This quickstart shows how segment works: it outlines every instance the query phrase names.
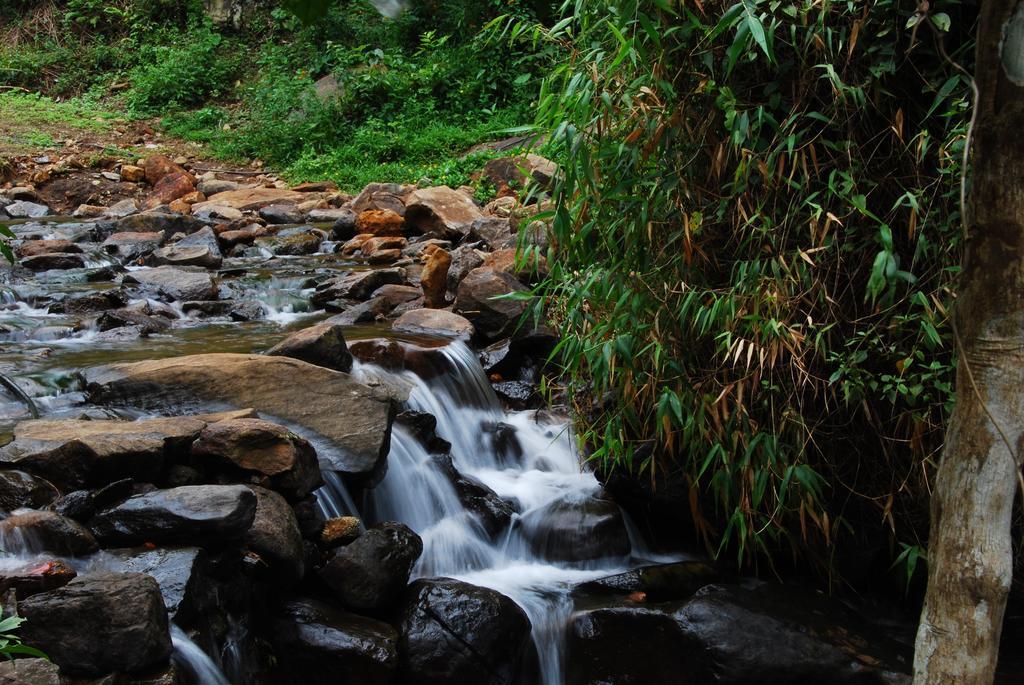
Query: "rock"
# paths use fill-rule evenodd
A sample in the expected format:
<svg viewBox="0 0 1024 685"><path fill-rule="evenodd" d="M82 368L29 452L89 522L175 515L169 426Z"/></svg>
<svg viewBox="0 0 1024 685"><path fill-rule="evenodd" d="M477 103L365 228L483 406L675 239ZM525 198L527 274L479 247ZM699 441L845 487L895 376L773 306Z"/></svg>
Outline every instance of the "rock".
<svg viewBox="0 0 1024 685"><path fill-rule="evenodd" d="M123 307L127 304L128 299L121 290L108 290L106 291L91 292L84 295L65 299L50 305L49 313L60 313L76 315L85 315Z"/></svg>
<svg viewBox="0 0 1024 685"><path fill-rule="evenodd" d="M185 449L203 430L205 423L189 416L128 421L106 420L36 420L21 422L14 428L14 440L0 449L0 461L43 476L57 483L71 486L100 485L128 476L144 481L156 478L168 455Z"/></svg>
<svg viewBox="0 0 1024 685"><path fill-rule="evenodd" d="M347 208L316 208L310 210L307 215L307 220L312 223L334 223L340 219L347 219L351 210Z"/></svg>
<svg viewBox="0 0 1024 685"><path fill-rule="evenodd" d="M137 202L133 199L124 199L107 208L103 216L115 219L123 218L136 213L139 209Z"/></svg>
<svg viewBox="0 0 1024 685"><path fill-rule="evenodd" d="M126 284L138 284L151 291L161 298L168 301L197 300L217 300L217 290L215 280L207 273L189 271L169 266L160 267L137 270L126 274L121 283Z"/></svg>
<svg viewBox="0 0 1024 685"><path fill-rule="evenodd" d="M364 300L370 297L373 292L382 286L387 284L402 285L405 280L405 272L399 268L388 268L353 272L345 276L331 279L317 286L316 291L311 298L311 302L316 305L321 306L333 300L343 299Z"/></svg>
<svg viewBox="0 0 1024 685"><path fill-rule="evenodd" d="M333 548L349 544L358 538L361 533L361 522L359 518L351 516L329 518L324 524L320 536L320 541L326 548Z"/></svg>
<svg viewBox="0 0 1024 685"><path fill-rule="evenodd" d="M294 499L301 499L321 485L322 481L316 452L308 442L282 426L255 418L247 418L215 422L205 427L191 447L191 454L200 458L200 462L218 459L242 470L258 474L268 479L272 487Z"/></svg>
<svg viewBox="0 0 1024 685"><path fill-rule="evenodd" d="M898 673L910 671L909 653L903 654L888 639L839 607L809 593L767 585L754 589L707 585L693 598L682 602L615 606L576 613L569 631L569 684L606 682L629 683L673 682L685 671L695 683L788 685L798 683L890 683L902 681ZM642 634L646 639L638 643L630 637ZM621 650L625 640L632 649Z"/></svg>
<svg viewBox="0 0 1024 685"><path fill-rule="evenodd" d="M641 567L581 584L576 589L577 594L593 596L627 596L642 593L645 601L658 602L688 599L703 587L721 581L721 575L711 563L700 560L689 560Z"/></svg>
<svg viewBox="0 0 1024 685"><path fill-rule="evenodd" d="M25 658L0 662L0 685L67 685L67 681L60 676L59 667L54 663L46 659L38 658Z"/></svg>
<svg viewBox="0 0 1024 685"><path fill-rule="evenodd" d="M448 271L452 261L451 254L439 248L432 251L429 255L421 275L421 286L424 296L424 300L426 308L440 308L445 306Z"/></svg>
<svg viewBox="0 0 1024 685"><path fill-rule="evenodd" d="M97 328L100 332L128 326L138 326L140 335L146 335L162 332L170 328L170 324L166 318L158 316L151 316L132 309L124 308L105 312L99 316L96 323Z"/></svg>
<svg viewBox="0 0 1024 685"><path fill-rule="evenodd" d="M372 323L383 320L391 309L385 298L376 297L353 306L345 306L335 302L327 303L326 308L330 310L342 309L342 313L328 318L324 323L341 326L349 326L366 323Z"/></svg>
<svg viewBox="0 0 1024 685"><path fill-rule="evenodd" d="M332 181L324 181L304 182L290 188L296 192L309 193L330 193L338 190L337 184Z"/></svg>
<svg viewBox="0 0 1024 685"><path fill-rule="evenodd" d="M456 293L460 284L469 273L483 264L484 258L474 245L463 245L452 252L452 262L448 271L447 283L449 292Z"/></svg>
<svg viewBox="0 0 1024 685"><path fill-rule="evenodd" d="M119 258L123 261L133 261L149 254L160 247L164 240L164 232L121 232L112 234L104 240L101 246L104 251Z"/></svg>
<svg viewBox="0 0 1024 685"><path fill-rule="evenodd" d="M207 554L199 547L162 548L152 549L113 549L104 551L112 568L121 573L141 573L152 577L157 581L164 604L170 617L181 623L186 623L201 615L216 598L208 596L210 582L207 577L211 570Z"/></svg>
<svg viewBox="0 0 1024 685"><path fill-rule="evenodd" d="M380 297L385 299L390 307L395 307L401 304L413 301L419 298L422 294L420 289L410 286L389 284L380 287L372 293L372 297Z"/></svg>
<svg viewBox="0 0 1024 685"><path fill-rule="evenodd" d="M17 599L22 600L29 596L63 587L77 576L75 570L63 562L58 560L40 562L35 560L25 565L13 568L6 566L0 573L0 593L6 595L9 591L13 590ZM0 677L0 685L4 682Z"/></svg>
<svg viewBox="0 0 1024 685"><path fill-rule="evenodd" d="M438 469L451 483L460 501L467 510L476 516L484 530L493 537L507 530L516 512L514 507L481 482L469 476L463 475L455 468L450 454L434 454L431 458Z"/></svg>
<svg viewBox="0 0 1024 685"><path fill-rule="evenodd" d="M342 326L323 323L295 332L266 352L268 355L289 357L302 360L316 365L345 372L351 371L352 365L352 357L347 348Z"/></svg>
<svg viewBox="0 0 1024 685"><path fill-rule="evenodd" d="M239 190L243 188L237 183L232 181L213 178L202 178L197 185L197 189L202 193L208 197L221 193Z"/></svg>
<svg viewBox="0 0 1024 685"><path fill-rule="evenodd" d="M7 205L4 210L10 218L16 219L19 218L40 218L50 214L50 209L46 205L28 201L19 200Z"/></svg>
<svg viewBox="0 0 1024 685"><path fill-rule="evenodd" d="M165 175L156 183L146 199L146 207L150 209L170 203L195 191L195 178L187 172L182 171Z"/></svg>
<svg viewBox="0 0 1024 685"><path fill-rule="evenodd" d="M153 254L155 261L159 264L174 266L196 266L211 269L219 269L222 263L222 257L218 248L216 252L205 246L182 246L177 244L157 249Z"/></svg>
<svg viewBox="0 0 1024 685"><path fill-rule="evenodd" d="M524 285L532 284L547 276L548 271L546 258L541 255L532 254L528 263L521 265L517 263L517 250L513 248L507 248L494 251L485 258L483 267L513 275Z"/></svg>
<svg viewBox="0 0 1024 685"><path fill-rule="evenodd" d="M243 219L243 213L239 210L228 206L212 205L208 203L204 203L203 207L197 211L193 211L193 216L204 222L213 223L224 224Z"/></svg>
<svg viewBox="0 0 1024 685"><path fill-rule="evenodd" d="M256 515L251 527L244 537L244 542L248 548L259 555L284 582L288 583L300 581L305 571L302 538L295 515L291 507L283 497L277 493L264 488L249 486L257 498Z"/></svg>
<svg viewBox="0 0 1024 685"><path fill-rule="evenodd" d="M413 186L388 183L370 183L351 201L351 207L356 214L369 210L387 210L392 211L401 216L405 215L405 198L416 188Z"/></svg>
<svg viewBox="0 0 1024 685"><path fill-rule="evenodd" d="M286 602L274 623L272 632L275 650L281 662L281 672L274 682L298 685L334 685L340 681L361 685L390 685L395 682L398 658L396 632L389 624L341 611L323 602L310 599L299 599Z"/></svg>
<svg viewBox="0 0 1024 685"><path fill-rule="evenodd" d="M394 211L386 210L366 210L359 214L355 223L355 233L363 233L378 236L402 236L405 221L403 217Z"/></svg>
<svg viewBox="0 0 1024 685"><path fill-rule="evenodd" d="M256 211L269 205L286 204L296 204L306 199L302 193L284 189L260 187L246 188L218 193L208 197L207 201L193 206L193 211L201 211L206 206L228 206L243 212L250 211Z"/></svg>
<svg viewBox="0 0 1024 685"><path fill-rule="evenodd" d="M508 219L519 204L518 200L514 197L507 196L496 198L489 203L484 208L484 214L491 216Z"/></svg>
<svg viewBox="0 0 1024 685"><path fill-rule="evenodd" d="M256 238L255 244L275 255L309 255L318 252L325 237L322 231L308 226L284 230L274 235Z"/></svg>
<svg viewBox="0 0 1024 685"><path fill-rule="evenodd" d="M29 597L19 604L19 613L27 619L20 631L25 643L40 649L68 675L100 676L114 671L139 672L167 661L172 651L167 615L156 580L143 574L97 573L77 578L62 588Z"/></svg>
<svg viewBox="0 0 1024 685"><path fill-rule="evenodd" d="M438 309L416 309L403 314L392 324L395 330L414 332L429 332L466 339L470 338L474 333L474 325L464 317L446 310Z"/></svg>
<svg viewBox="0 0 1024 685"><path fill-rule="evenodd" d="M0 512L8 513L21 508L41 508L52 502L58 494L56 488L47 482L22 471L12 470L1 470L0 475Z"/></svg>
<svg viewBox="0 0 1024 685"><path fill-rule="evenodd" d="M473 270L459 285L453 311L464 316L472 322L477 332L486 339L492 341L507 337L515 333L522 322L523 316L530 305L529 301L522 299L510 299L504 296L516 293L527 293L527 289L513 276L509 274L481 267Z"/></svg>
<svg viewBox="0 0 1024 685"><path fill-rule="evenodd" d="M508 217L484 216L474 222L470 230L470 239L483 242L492 250L496 250L515 247L516 237L512 230Z"/></svg>
<svg viewBox="0 0 1024 685"><path fill-rule="evenodd" d="M120 174L123 181L135 183L145 180L145 170L141 167L130 165L121 165Z"/></svg>
<svg viewBox="0 0 1024 685"><path fill-rule="evenodd" d="M158 155L152 155L145 159L142 166L146 181L151 185L155 185L165 177L177 173L183 173L185 170L166 156L157 154Z"/></svg>
<svg viewBox="0 0 1024 685"><path fill-rule="evenodd" d="M412 685L439 685L453 683L482 683L505 685L528 680L524 677L523 659L529 653L531 625L527 615L511 599L493 590L446 578L417 580L410 588L400 616L399 635L400 681Z"/></svg>
<svg viewBox="0 0 1024 685"><path fill-rule="evenodd" d="M26 240L16 247L14 251L17 257L27 257L52 254L56 253L71 254L82 253L82 249L76 244L68 240L61 240Z"/></svg>
<svg viewBox="0 0 1024 685"><path fill-rule="evenodd" d="M564 497L543 507L525 512L518 522L523 535L535 553L550 561L587 561L628 556L631 548L628 534L619 508L611 501L593 498L579 501Z"/></svg>
<svg viewBox="0 0 1024 685"><path fill-rule="evenodd" d="M20 263L25 268L35 272L51 270L63 270L81 268L85 268L85 256L77 253L54 253L33 256L22 259Z"/></svg>
<svg viewBox="0 0 1024 685"><path fill-rule="evenodd" d="M420 189L412 192L406 199L406 224L423 233L429 233L454 239L464 238L468 235L474 221L483 216L471 199L447 186L440 187Z"/></svg>
<svg viewBox="0 0 1024 685"><path fill-rule="evenodd" d="M141 404L159 404L169 398L179 404L184 396L209 401L225 402L238 407L252 408L263 414L277 417L317 433L339 449L320 453L321 467L373 480L381 477L390 444L390 428L393 415L392 401L381 392L362 385L346 374L285 357L235 354L206 354L93 368L85 371L88 390L93 398L100 401L130 401Z"/></svg>
<svg viewBox="0 0 1024 685"><path fill-rule="evenodd" d="M133 496L117 506L98 514L91 522L93 533L106 545L131 545L149 542L158 544L175 543L201 544L205 542L221 543L242 538L253 524L256 508L256 497L250 489L241 485L201 485L197 486L185 486Z"/></svg>
<svg viewBox="0 0 1024 685"><path fill-rule="evenodd" d="M103 216L106 212L108 208L101 206L84 204L80 204L72 213L71 216L77 218L95 218Z"/></svg>
<svg viewBox="0 0 1024 685"><path fill-rule="evenodd" d="M365 363L375 364L389 370L399 370L404 368L404 351L400 344L392 340L382 339L356 340L350 345L349 350L354 357Z"/></svg>
<svg viewBox="0 0 1024 685"><path fill-rule="evenodd" d="M258 213L260 217L270 224L299 224L304 221L305 215L293 205L286 204L284 205L270 205L260 208Z"/></svg>
<svg viewBox="0 0 1024 685"><path fill-rule="evenodd" d="M98 546L92 534L77 522L49 511L29 511L10 516L0 522L0 545L5 552L48 553L67 556L85 556L97 551Z"/></svg>
<svg viewBox="0 0 1024 685"><path fill-rule="evenodd" d="M411 571L423 548L421 538L402 523L382 523L368 530L347 546L338 549L319 571L321 577L341 602L347 607L357 611L383 611L399 602L408 582Z"/></svg>
<svg viewBox="0 0 1024 685"><path fill-rule="evenodd" d="M336 240L347 240L356 235L356 214L350 209L345 209L345 211L340 213L338 217L334 222L332 226L332 237Z"/></svg>
<svg viewBox="0 0 1024 685"><path fill-rule="evenodd" d="M112 221L98 223L98 228L103 235L110 235L114 233L162 233L164 240L177 233L190 234L205 227L198 219L180 213L157 211L149 211L141 213L134 214Z"/></svg>

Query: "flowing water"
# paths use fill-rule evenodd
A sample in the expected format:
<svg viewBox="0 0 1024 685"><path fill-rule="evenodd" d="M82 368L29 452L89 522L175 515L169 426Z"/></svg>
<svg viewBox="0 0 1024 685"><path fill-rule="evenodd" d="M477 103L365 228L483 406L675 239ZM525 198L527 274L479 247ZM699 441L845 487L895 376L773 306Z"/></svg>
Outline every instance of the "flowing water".
<svg viewBox="0 0 1024 685"><path fill-rule="evenodd" d="M337 474L327 473L318 497L326 516L359 515L369 524L387 520L403 521L421 535L425 549L413 572L415 577L445 576L492 588L512 598L530 616L543 684L558 685L564 681L564 634L572 609L571 588L580 582L618 572L652 559L615 506L601 500L601 484L581 466L566 420L544 412L504 412L473 351L462 343L401 337L429 347L434 366L418 375L408 371L397 373L358 363L353 372L364 380L399 388L408 395L407 408L436 416L438 436L451 443L452 463L458 472L487 486L517 510L506 531L487 531L475 515L464 506L452 482L433 455L403 425L395 424L386 478L357 503ZM92 365L209 352L262 352L291 331L306 326L327 315L309 308L310 279L366 268L324 253L301 258L229 259L220 271L221 298L257 303L263 315L256 321L238 322L223 318L197 318L182 311L178 304L147 303L172 310L173 324L166 332L144 338L105 335L95 328L95 317L51 313L51 305L65 298L110 289L111 283L90 283L88 268L38 274L0 288L0 370L31 398L42 415L49 417L92 415L135 417L129 412L87 407L75 381L77 372ZM175 659L203 685L219 685L229 682L202 650L175 627ZM587 520L596 501L607 519L610 506L622 532L606 554ZM9 390L0 389L0 431L30 417L30 409ZM15 226L15 231L56 239L77 230L74 223ZM10 559L1 563L25 563L36 550L32 540L4 540ZM390 330L374 327L352 328L346 338L395 336ZM109 266L112 260L98 253L91 260L89 268ZM336 448L310 435L318 453ZM228 656L219 660L229 673L236 672ZM557 536L549 532L553 521L561 525ZM566 528L565 520L579 522L579 529Z"/></svg>

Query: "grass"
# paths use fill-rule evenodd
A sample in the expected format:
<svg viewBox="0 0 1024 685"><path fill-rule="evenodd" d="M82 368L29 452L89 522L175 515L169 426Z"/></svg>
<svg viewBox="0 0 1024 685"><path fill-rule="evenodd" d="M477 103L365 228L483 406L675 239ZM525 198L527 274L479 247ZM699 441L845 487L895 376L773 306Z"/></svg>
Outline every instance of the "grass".
<svg viewBox="0 0 1024 685"><path fill-rule="evenodd" d="M59 102L40 95L14 92L2 92L0 96L0 154L17 155L31 153L40 149L53 148L61 141L71 138L80 138L84 135L91 136L108 133L113 127L115 115L82 100Z"/></svg>

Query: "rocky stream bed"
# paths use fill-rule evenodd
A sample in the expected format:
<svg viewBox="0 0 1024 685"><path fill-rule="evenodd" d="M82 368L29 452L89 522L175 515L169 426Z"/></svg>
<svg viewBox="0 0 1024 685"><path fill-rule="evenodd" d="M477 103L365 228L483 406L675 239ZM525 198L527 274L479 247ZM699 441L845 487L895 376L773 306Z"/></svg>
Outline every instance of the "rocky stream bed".
<svg viewBox="0 0 1024 685"><path fill-rule="evenodd" d="M156 156L107 172L135 188L132 198L59 215L32 186L0 190L0 221L12 225L17 265L3 271L0 367L7 381L0 404L5 439L0 450L0 589L5 613L23 615L22 637L51 657L0 663L0 683L161 684L325 683L582 684L612 683L825 684L908 682L912 628L871 620L861 611L805 589L731 576L697 554L651 552L629 518L580 463L563 413L542 403L536 383L557 338L541 321L521 325L529 286L546 266L516 267L514 227L539 209L506 195L480 207L466 189L373 184L352 198L323 183L291 188L266 178L229 180ZM487 165L498 195L530 178L542 186L552 172L550 161L532 156ZM544 224L533 222L523 238L530 244L546 245Z"/></svg>

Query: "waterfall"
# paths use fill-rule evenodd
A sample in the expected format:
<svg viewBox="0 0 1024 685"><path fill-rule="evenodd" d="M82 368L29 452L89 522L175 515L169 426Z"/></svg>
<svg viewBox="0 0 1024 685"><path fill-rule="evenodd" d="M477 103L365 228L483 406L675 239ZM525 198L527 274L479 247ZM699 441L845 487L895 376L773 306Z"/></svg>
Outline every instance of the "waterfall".
<svg viewBox="0 0 1024 685"><path fill-rule="evenodd" d="M174 650L172 656L173 661L190 676L194 685L231 685L212 659L180 628L172 622L171 627L171 637Z"/></svg>
<svg viewBox="0 0 1024 685"><path fill-rule="evenodd" d="M474 352L460 341L430 352L437 361L430 373L390 372L374 366L358 364L352 373L361 379L410 389L406 409L430 413L437 419L436 434L451 443L452 463L460 474L484 484L518 510L509 528L492 537L475 515L464 506L448 474L408 428L395 424L386 477L369 492L363 513L368 522L402 521L423 538L424 550L413 572L414 577L446 576L496 590L512 598L530 617L543 685L559 685L564 681L565 631L573 609L570 593L575 584L628 569L631 560L627 549L606 557L563 560L553 557L543 545L552 513L586 506L602 493L595 476L582 468L566 421L555 421L535 412L504 412ZM326 512L349 507L337 498L348 497L339 481L328 476L328 484L318 495ZM623 521L623 542L630 537Z"/></svg>

